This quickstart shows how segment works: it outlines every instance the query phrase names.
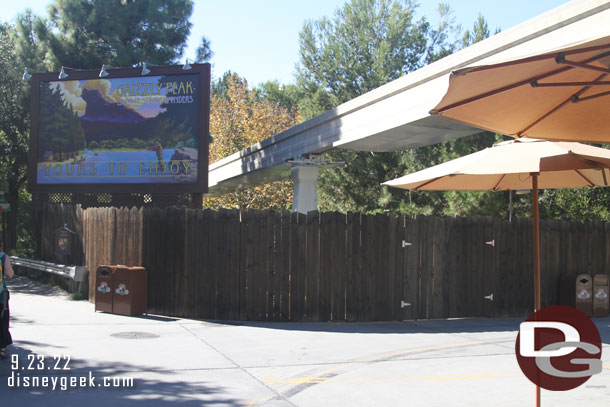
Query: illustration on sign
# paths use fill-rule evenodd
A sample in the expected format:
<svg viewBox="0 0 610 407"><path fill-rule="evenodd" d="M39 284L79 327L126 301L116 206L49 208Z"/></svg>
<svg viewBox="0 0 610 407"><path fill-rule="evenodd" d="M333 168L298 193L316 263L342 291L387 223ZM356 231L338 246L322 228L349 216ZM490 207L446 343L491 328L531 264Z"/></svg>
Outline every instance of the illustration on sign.
<svg viewBox="0 0 610 407"><path fill-rule="evenodd" d="M183 74L181 75L54 81L40 83L39 139L36 172L38 184L177 183L196 183L198 162L199 110L200 74Z"/></svg>

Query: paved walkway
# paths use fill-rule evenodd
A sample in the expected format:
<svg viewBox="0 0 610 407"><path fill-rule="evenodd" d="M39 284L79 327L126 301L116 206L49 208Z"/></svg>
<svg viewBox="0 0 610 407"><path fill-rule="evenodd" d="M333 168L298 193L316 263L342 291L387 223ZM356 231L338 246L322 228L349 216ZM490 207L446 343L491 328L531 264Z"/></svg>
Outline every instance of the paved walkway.
<svg viewBox="0 0 610 407"><path fill-rule="evenodd" d="M73 301L63 292L20 277L11 280L12 332L16 344L10 349L15 357L0 362L0 399L4 406L179 406L288 406L311 407L334 406L364 407L375 406L534 406L534 387L520 372L514 353L514 343L520 319L485 319L376 323L225 323L154 316L130 317L94 312L94 306L84 301ZM543 406L608 406L610 402L610 318L595 320L604 341L604 371L577 389L566 392L542 392Z"/></svg>

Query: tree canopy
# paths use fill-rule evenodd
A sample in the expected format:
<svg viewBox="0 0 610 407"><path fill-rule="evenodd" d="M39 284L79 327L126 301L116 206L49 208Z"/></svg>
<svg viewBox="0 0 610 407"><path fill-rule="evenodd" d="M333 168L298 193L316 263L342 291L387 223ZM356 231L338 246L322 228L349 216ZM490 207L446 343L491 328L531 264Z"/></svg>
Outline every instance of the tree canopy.
<svg viewBox="0 0 610 407"><path fill-rule="evenodd" d="M316 21L306 21L299 35L299 62L296 69L297 84L305 91L306 97L301 103L301 108L310 107L306 119L396 79L452 52L457 44L448 39L454 28L449 7L443 4L439 8L440 24L434 28L425 17L415 20L416 2L409 0L351 0L337 10L332 18L324 17Z"/></svg>
<svg viewBox="0 0 610 407"><path fill-rule="evenodd" d="M7 240L4 245L9 248L14 248L16 244L17 216L20 206L19 194L22 190L27 178L27 161L29 145L28 133L29 129L29 98L27 84L21 80L21 73L14 69L19 66L14 44L15 40L13 27L3 23L0 27L0 69L3 73L0 77L0 157L0 179L5 192L7 200L11 205L12 210L8 214L8 229Z"/></svg>
<svg viewBox="0 0 610 407"><path fill-rule="evenodd" d="M45 18L33 16L28 11L18 18L18 43L20 54L31 63L42 63L47 70L58 70L60 66L68 66L78 69L97 68L104 64L119 67L134 66L143 61L155 64L169 64L176 61L182 56L191 26L190 18L193 8L193 0L110 0L100 1L78 0L56 0L48 8L49 15ZM203 48L209 44L202 44Z"/></svg>
<svg viewBox="0 0 610 407"><path fill-rule="evenodd" d="M210 162L212 163L298 124L300 117L277 102L261 97L260 90L250 90L246 80L233 72L228 72L214 83L211 99L210 132L212 139L210 147ZM224 208L255 209L288 209L292 201L293 187L291 181L285 180L245 189L232 193L204 199L204 206L213 209Z"/></svg>

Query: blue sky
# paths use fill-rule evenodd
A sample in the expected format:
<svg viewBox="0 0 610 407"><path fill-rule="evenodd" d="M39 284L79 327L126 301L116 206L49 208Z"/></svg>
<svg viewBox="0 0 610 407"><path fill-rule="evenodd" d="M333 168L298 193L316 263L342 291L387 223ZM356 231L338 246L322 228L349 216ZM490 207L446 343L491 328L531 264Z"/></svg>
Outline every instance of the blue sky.
<svg viewBox="0 0 610 407"><path fill-rule="evenodd" d="M294 68L298 60L298 34L305 21L333 15L334 11L344 4L344 0L196 0L191 20L193 24L187 50L184 56L192 59L203 35L211 41L211 48L215 54L211 61L214 77L220 76L228 69L244 77L253 85L270 80L276 80L282 83L294 83ZM492 31L497 27L504 30L568 2L568 0L444 0L454 11L455 20L465 28L471 28L479 13L486 18ZM19 1L4 1L0 10L0 21L12 21L17 14L29 7L38 15L46 15L46 7L51 0L23 0ZM418 16L425 16L432 22L436 21L438 0L419 0Z"/></svg>

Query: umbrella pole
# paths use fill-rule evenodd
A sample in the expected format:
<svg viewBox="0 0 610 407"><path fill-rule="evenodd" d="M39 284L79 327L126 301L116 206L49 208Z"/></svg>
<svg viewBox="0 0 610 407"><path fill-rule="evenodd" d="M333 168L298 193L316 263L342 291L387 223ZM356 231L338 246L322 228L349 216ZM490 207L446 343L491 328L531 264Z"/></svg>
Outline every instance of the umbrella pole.
<svg viewBox="0 0 610 407"><path fill-rule="evenodd" d="M532 186L533 184L532 193L533 215L533 228L534 250L534 273L535 307L535 311L539 311L541 307L540 290L540 248L539 225L539 213L538 190L538 174L532 174Z"/></svg>
<svg viewBox="0 0 610 407"><path fill-rule="evenodd" d="M532 194L533 216L533 229L534 251L534 276L535 312L539 311L541 306L540 295L540 249L539 226L539 213L538 190L538 173L532 173ZM541 401L540 386L536 384L536 407L540 407Z"/></svg>

